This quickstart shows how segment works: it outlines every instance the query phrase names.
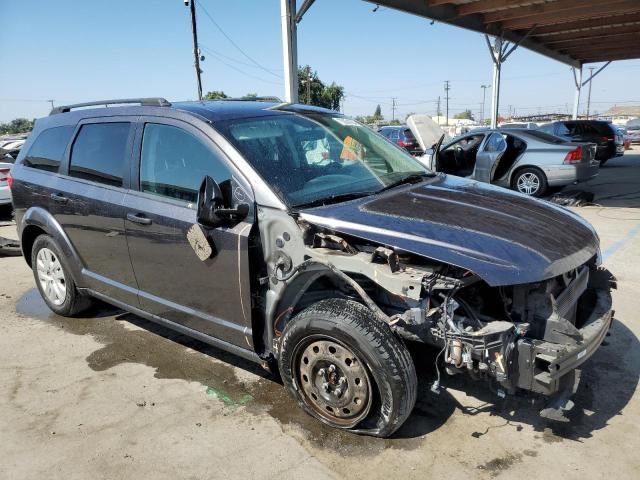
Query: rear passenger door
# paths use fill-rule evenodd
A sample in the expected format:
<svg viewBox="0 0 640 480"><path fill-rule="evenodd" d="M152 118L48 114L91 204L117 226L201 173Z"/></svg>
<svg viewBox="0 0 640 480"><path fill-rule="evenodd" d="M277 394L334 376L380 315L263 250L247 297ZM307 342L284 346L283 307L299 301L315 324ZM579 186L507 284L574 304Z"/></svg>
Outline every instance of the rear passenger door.
<svg viewBox="0 0 640 480"><path fill-rule="evenodd" d="M182 121L149 117L144 119L139 126L135 148L138 168L132 173L137 183L127 197L126 226L130 253L139 289L139 299L141 309L170 321L245 348L252 349L250 281L248 259L248 241L254 215L252 205L249 217L233 227L204 228L213 246L212 257L201 262L187 237L188 230L196 223L196 201L199 188L205 176L209 175L220 185L226 197L233 199L229 207L245 202L251 205L249 186L238 181L239 176L216 145L198 129Z"/></svg>
<svg viewBox="0 0 640 480"><path fill-rule="evenodd" d="M478 153L476 157L476 163L473 178L479 181L487 183L491 183L493 174L502 156L507 148L507 144L502 134L495 132L488 137Z"/></svg>
<svg viewBox="0 0 640 480"><path fill-rule="evenodd" d="M129 255L124 227L124 210L123 203L125 192L129 185L129 164L134 130L131 118L117 117L82 120L77 127L65 163L61 165L60 174L52 185L50 196L50 211L62 226L82 260L83 279L86 286L117 300L133 305L137 303L137 288Z"/></svg>

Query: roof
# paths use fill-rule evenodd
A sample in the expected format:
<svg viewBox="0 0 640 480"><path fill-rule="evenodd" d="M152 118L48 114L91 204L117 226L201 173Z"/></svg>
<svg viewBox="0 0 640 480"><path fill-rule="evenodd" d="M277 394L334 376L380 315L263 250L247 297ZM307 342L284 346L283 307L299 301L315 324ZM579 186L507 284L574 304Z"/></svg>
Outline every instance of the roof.
<svg viewBox="0 0 640 480"><path fill-rule="evenodd" d="M323 108L307 105L269 102L261 101L213 100L215 101L203 101L181 102L172 103L171 107L177 109L200 115L201 116L212 122L241 118L247 118L299 112L310 113L310 112L338 114L340 113Z"/></svg>
<svg viewBox="0 0 640 480"><path fill-rule="evenodd" d="M578 67L585 63L640 58L640 1L636 0L430 0L366 0L373 3L436 20L444 23L495 36L502 35L507 41L516 42L529 49L567 64Z"/></svg>
<svg viewBox="0 0 640 480"><path fill-rule="evenodd" d="M640 106L614 106L609 109L601 114L601 116L610 117L618 117L625 116L636 117L640 117Z"/></svg>

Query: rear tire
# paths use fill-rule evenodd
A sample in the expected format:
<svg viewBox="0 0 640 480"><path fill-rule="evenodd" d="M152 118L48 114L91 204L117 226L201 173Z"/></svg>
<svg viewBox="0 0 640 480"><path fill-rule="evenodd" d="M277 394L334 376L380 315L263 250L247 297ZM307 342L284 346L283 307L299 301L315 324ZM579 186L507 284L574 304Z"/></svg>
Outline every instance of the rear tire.
<svg viewBox="0 0 640 480"><path fill-rule="evenodd" d="M50 235L41 235L36 238L31 251L31 261L32 269L38 290L48 307L56 314L67 317L76 315L90 307L92 303L92 299L81 294L77 289L63 258L59 244Z"/></svg>
<svg viewBox="0 0 640 480"><path fill-rule="evenodd" d="M540 197L546 193L548 189L548 184L545 174L539 169L531 167L527 167L517 171L512 178L511 185L512 189L529 196Z"/></svg>
<svg viewBox="0 0 640 480"><path fill-rule="evenodd" d="M316 303L303 311L288 323L280 340L279 368L282 379L290 394L306 412L328 425L358 433L381 437L387 437L397 430L409 416L415 404L417 392L417 379L413 361L406 347L387 325L373 316L372 312L361 304L350 300L328 299Z"/></svg>

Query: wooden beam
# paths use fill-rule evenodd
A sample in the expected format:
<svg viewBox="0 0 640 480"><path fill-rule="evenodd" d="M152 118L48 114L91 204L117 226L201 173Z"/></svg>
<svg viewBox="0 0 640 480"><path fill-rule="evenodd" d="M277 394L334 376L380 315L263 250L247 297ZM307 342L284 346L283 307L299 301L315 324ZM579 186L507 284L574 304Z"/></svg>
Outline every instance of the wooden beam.
<svg viewBox="0 0 640 480"><path fill-rule="evenodd" d="M535 4L517 8L500 10L495 12L486 13L484 16L485 23L489 23L502 22L508 20L514 20L532 16L549 15L554 15L561 14L568 11L580 9L590 9L595 5L602 6L619 3L631 3L625 0L599 0L595 3L594 0L557 0L555 1Z"/></svg>
<svg viewBox="0 0 640 480"><path fill-rule="evenodd" d="M613 46L623 45L628 47L640 44L640 30L638 32L614 36L601 37L593 39L579 39L552 45L545 43L544 44L557 49L562 50L572 49L595 45L600 46L610 45Z"/></svg>
<svg viewBox="0 0 640 480"><path fill-rule="evenodd" d="M536 40L550 46L552 45L569 44L576 41L587 41L605 38L621 37L633 33L640 33L640 24L630 25L612 28L600 28L574 32L552 36L542 37Z"/></svg>
<svg viewBox="0 0 640 480"><path fill-rule="evenodd" d="M452 0L429 0L426 2L428 5L429 6L439 6L447 4L451 4L456 3Z"/></svg>
<svg viewBox="0 0 640 480"><path fill-rule="evenodd" d="M537 27L532 36L537 37L548 36L562 34L574 31L582 31L591 28L606 28L615 25L625 25L640 22L640 13L620 15L614 13L613 16L608 16L594 19L574 21L561 24Z"/></svg>
<svg viewBox="0 0 640 480"><path fill-rule="evenodd" d="M527 29L534 26L555 25L560 25L578 20L585 20L610 15L618 15L628 13L636 13L640 12L640 2L633 2L625 1L619 4L601 5L599 4L590 8L585 8L567 11L562 14L544 14L517 19L509 20L502 23L503 28L512 30Z"/></svg>
<svg viewBox="0 0 640 480"><path fill-rule="evenodd" d="M626 54L604 55L587 55L579 59L583 64L589 63L593 63L607 61L629 60L636 59L640 59L640 52L631 52Z"/></svg>
<svg viewBox="0 0 640 480"><path fill-rule="evenodd" d="M581 49L569 50L563 52L576 58L580 58L596 56L601 56L605 57L609 56L629 54L640 54L640 47L603 47L594 46L590 47L585 47Z"/></svg>
<svg viewBox="0 0 640 480"><path fill-rule="evenodd" d="M473 2L459 5L457 9L459 16L483 13L488 13L486 12L502 9L506 9L521 8L523 3L528 3L526 2L518 2L511 0L480 0ZM546 0L536 0L542 2Z"/></svg>

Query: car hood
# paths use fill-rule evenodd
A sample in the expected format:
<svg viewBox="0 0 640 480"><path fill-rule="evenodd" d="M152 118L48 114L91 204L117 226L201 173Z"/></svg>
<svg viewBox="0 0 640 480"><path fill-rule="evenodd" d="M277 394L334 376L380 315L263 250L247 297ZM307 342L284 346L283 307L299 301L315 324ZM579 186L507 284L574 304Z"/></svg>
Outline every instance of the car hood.
<svg viewBox="0 0 640 480"><path fill-rule="evenodd" d="M599 240L593 228L576 214L564 208L497 187L446 175L440 175L419 184L399 187L383 193L337 204L305 209L300 212L300 219L314 225L470 270L493 286L529 283L548 279L578 267L599 253Z"/></svg>

